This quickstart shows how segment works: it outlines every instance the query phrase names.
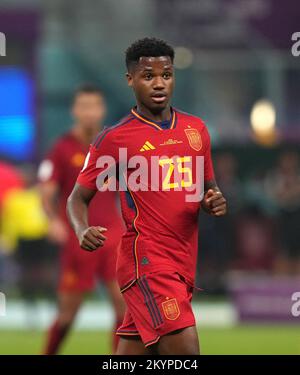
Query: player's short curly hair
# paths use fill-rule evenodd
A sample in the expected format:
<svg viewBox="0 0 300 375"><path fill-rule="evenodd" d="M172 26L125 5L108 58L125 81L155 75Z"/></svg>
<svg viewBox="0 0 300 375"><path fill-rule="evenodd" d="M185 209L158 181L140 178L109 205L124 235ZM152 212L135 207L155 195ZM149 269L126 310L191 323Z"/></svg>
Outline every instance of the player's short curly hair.
<svg viewBox="0 0 300 375"><path fill-rule="evenodd" d="M146 37L147 38L140 39L134 42L126 51L126 66L128 70L133 64L138 63L140 57L150 57L169 56L173 64L173 62L175 53L173 48L164 41L153 37L152 38Z"/></svg>

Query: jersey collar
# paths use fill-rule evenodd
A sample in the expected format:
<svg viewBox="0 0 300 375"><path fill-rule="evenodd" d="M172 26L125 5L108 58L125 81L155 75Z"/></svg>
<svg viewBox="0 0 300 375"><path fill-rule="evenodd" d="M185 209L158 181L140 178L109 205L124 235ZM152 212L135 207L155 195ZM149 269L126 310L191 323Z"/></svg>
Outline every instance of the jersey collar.
<svg viewBox="0 0 300 375"><path fill-rule="evenodd" d="M135 106L131 111L131 112L136 118L145 123L157 129L158 130L167 130L174 129L176 126L176 114L175 110L171 107L171 115L170 124L169 128L166 129L161 126L160 123L149 119L137 112L137 108Z"/></svg>

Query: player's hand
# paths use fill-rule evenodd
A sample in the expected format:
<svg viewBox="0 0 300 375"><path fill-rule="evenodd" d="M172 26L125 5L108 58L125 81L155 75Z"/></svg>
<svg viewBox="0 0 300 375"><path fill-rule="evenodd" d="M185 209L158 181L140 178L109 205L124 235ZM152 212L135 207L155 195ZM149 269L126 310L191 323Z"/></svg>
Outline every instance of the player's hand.
<svg viewBox="0 0 300 375"><path fill-rule="evenodd" d="M227 205L226 200L221 192L217 190L209 189L206 193L202 202L202 204L205 210L210 214L214 216L222 216L226 214L227 209Z"/></svg>
<svg viewBox="0 0 300 375"><path fill-rule="evenodd" d="M98 247L102 247L106 238L103 233L107 231L107 228L102 227L98 226L93 226L86 229L78 236L79 238L80 247L85 250L89 251L93 251L97 249Z"/></svg>
<svg viewBox="0 0 300 375"><path fill-rule="evenodd" d="M48 230L48 237L50 241L56 244L61 245L65 244L67 242L68 238L68 230L66 224L59 218L53 218L53 219L49 221Z"/></svg>

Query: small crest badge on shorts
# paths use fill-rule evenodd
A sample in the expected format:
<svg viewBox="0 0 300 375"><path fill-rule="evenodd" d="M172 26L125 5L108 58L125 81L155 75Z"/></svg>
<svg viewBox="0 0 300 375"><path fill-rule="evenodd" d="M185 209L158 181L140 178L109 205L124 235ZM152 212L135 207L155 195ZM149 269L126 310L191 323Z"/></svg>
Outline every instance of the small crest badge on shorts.
<svg viewBox="0 0 300 375"><path fill-rule="evenodd" d="M175 320L179 317L180 313L176 298L171 298L173 299L169 299L163 302L162 301L162 306L165 317L170 320Z"/></svg>
<svg viewBox="0 0 300 375"><path fill-rule="evenodd" d="M193 128L189 128L184 130L187 137L190 145L194 150L199 151L202 147L202 141L201 136L198 130Z"/></svg>

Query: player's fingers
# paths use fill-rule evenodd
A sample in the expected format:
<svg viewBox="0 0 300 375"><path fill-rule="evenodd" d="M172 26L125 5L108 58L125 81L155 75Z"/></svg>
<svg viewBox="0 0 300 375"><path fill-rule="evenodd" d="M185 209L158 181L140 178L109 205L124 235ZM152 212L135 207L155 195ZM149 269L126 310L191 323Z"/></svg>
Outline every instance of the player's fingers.
<svg viewBox="0 0 300 375"><path fill-rule="evenodd" d="M220 216L225 214L226 212L226 206L225 204L220 206L219 206L211 210L212 214L216 216Z"/></svg>
<svg viewBox="0 0 300 375"><path fill-rule="evenodd" d="M214 194L207 198L207 203L210 203L222 197L222 193L218 191L215 191Z"/></svg>
<svg viewBox="0 0 300 375"><path fill-rule="evenodd" d="M107 228L99 226L98 226L95 228L101 232L107 231Z"/></svg>
<svg viewBox="0 0 300 375"><path fill-rule="evenodd" d="M212 196L214 194L214 190L213 189L209 189L206 193L207 194L205 194L207 198Z"/></svg>
<svg viewBox="0 0 300 375"><path fill-rule="evenodd" d="M103 247L104 245L104 241L95 239L85 239L83 242L83 244L87 246L90 250L95 250L100 247Z"/></svg>
<svg viewBox="0 0 300 375"><path fill-rule="evenodd" d="M81 247L83 250L91 252L95 250L90 247L86 245L82 245Z"/></svg>
<svg viewBox="0 0 300 375"><path fill-rule="evenodd" d="M84 244L92 250L95 250L97 247L102 246L103 246L102 240L99 239L93 236L90 232L91 231L87 231L83 236L82 240L82 244Z"/></svg>
<svg viewBox="0 0 300 375"><path fill-rule="evenodd" d="M223 197L221 197L215 200L211 201L211 206L212 208L216 208L217 207L225 204L226 202L225 198Z"/></svg>
<svg viewBox="0 0 300 375"><path fill-rule="evenodd" d="M92 251L96 250L97 247L95 246L85 239L85 240L82 241L80 245L81 248L88 251Z"/></svg>
<svg viewBox="0 0 300 375"><path fill-rule="evenodd" d="M227 207L226 206L226 201L224 200L220 200L218 203L213 205L212 203L212 208L210 209L214 210L217 210L223 208Z"/></svg>
<svg viewBox="0 0 300 375"><path fill-rule="evenodd" d="M92 229L99 233L102 233L107 231L107 228L99 226L94 226L96 227L91 227Z"/></svg>
<svg viewBox="0 0 300 375"><path fill-rule="evenodd" d="M226 210L221 210L223 211L218 211L218 212L213 215L215 216L222 216L226 214Z"/></svg>
<svg viewBox="0 0 300 375"><path fill-rule="evenodd" d="M96 237L91 233L87 233L85 237L84 237L88 242L94 246L99 247L99 246L103 246L103 241L105 240L101 239L100 239Z"/></svg>
<svg viewBox="0 0 300 375"><path fill-rule="evenodd" d="M98 228L100 227L92 227L91 229L90 227L90 232L93 236L94 237L103 241L106 240L106 235L105 237L103 233L102 235L102 231L101 233ZM105 228L102 228L104 232L108 229Z"/></svg>
<svg viewBox="0 0 300 375"><path fill-rule="evenodd" d="M94 233L90 233L88 237L90 241L92 241L94 243L101 241L105 241L107 238L102 234L98 233L92 234Z"/></svg>

